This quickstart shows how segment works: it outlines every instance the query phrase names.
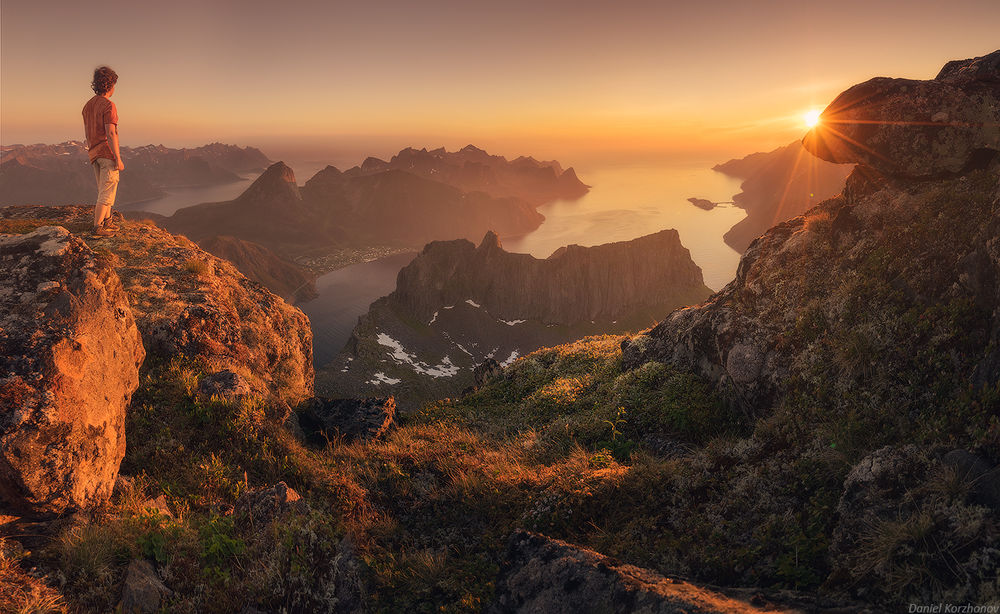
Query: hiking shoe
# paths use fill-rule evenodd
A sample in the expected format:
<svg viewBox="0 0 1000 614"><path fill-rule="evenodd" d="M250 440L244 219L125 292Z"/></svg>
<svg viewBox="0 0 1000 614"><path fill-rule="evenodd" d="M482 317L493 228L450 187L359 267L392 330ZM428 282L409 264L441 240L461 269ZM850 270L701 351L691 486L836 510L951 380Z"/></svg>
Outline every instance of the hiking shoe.
<svg viewBox="0 0 1000 614"><path fill-rule="evenodd" d="M98 227L93 229L93 233L95 236L106 237L114 236L114 232L104 227Z"/></svg>
<svg viewBox="0 0 1000 614"><path fill-rule="evenodd" d="M109 216L102 224L103 228L112 232L116 232L121 229L119 226L114 224Z"/></svg>

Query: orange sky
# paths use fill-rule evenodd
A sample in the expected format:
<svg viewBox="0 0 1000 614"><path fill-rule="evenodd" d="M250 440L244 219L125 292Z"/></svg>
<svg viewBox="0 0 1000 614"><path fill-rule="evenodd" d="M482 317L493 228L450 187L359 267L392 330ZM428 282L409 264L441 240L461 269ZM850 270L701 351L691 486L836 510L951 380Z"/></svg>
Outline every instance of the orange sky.
<svg viewBox="0 0 1000 614"><path fill-rule="evenodd" d="M784 144L803 134L802 111L824 105L848 86L876 75L931 78L946 60L982 55L1000 47L1000 1L954 0L943 7L937 0L812 2L714 0L699 2L514 1L498 2L396 0L379 3L174 0L162 3L115 3L100 11L82 2L2 2L0 12L0 143L53 142L82 137L80 109L89 96L89 76L96 65L107 62L122 76L116 94L123 143L180 146L219 141L275 148L302 142L318 151L349 145L382 155L406 145L456 148L471 142L509 156L525 153L566 160L598 153L733 156Z"/></svg>

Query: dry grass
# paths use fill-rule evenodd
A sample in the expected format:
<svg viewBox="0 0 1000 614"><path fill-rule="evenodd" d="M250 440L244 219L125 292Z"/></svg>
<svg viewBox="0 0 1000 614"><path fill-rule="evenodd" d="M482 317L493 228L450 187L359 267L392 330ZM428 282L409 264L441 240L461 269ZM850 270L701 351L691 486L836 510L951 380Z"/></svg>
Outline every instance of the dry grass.
<svg viewBox="0 0 1000 614"><path fill-rule="evenodd" d="M183 265L183 270L191 274L198 276L202 276L208 273L210 269L209 264L203 260L195 258L192 258L185 261Z"/></svg>
<svg viewBox="0 0 1000 614"><path fill-rule="evenodd" d="M57 591L40 580L27 574L20 566L11 543L4 538L0 538L0 612L15 614L64 614L70 611L62 596Z"/></svg>

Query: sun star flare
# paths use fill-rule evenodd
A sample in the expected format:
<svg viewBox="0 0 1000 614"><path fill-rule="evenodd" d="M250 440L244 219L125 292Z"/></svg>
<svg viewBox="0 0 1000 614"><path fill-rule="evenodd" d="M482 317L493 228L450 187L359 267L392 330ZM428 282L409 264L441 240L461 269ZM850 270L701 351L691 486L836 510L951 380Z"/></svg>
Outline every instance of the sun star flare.
<svg viewBox="0 0 1000 614"><path fill-rule="evenodd" d="M805 124L808 128L812 128L820 123L820 116L822 112L821 110L814 109L808 111L804 113L802 117Z"/></svg>

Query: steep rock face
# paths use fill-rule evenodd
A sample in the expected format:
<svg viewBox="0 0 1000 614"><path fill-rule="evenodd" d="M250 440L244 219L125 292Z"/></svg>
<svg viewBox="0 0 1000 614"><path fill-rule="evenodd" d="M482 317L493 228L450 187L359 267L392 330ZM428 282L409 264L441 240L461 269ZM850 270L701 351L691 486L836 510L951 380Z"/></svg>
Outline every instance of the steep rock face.
<svg viewBox="0 0 1000 614"><path fill-rule="evenodd" d="M254 393L294 404L313 394L312 336L307 317L257 283L246 278L230 263L205 252L188 240L151 225L120 220L122 228L114 237L91 239L96 249L108 254L126 292L147 352L153 357L165 359L181 356L201 359L209 371L233 370L248 382ZM5 225L58 224L79 232L87 230L92 211L90 207L54 207L36 206L0 208L0 230Z"/></svg>
<svg viewBox="0 0 1000 614"><path fill-rule="evenodd" d="M368 313L360 318L346 349L317 375L317 388L332 396L395 396L401 410L412 410L423 401L455 395L474 383L473 370L488 359L504 365L535 349L592 335L641 329L674 308L700 302L712 293L702 281L702 275L674 230L667 230L638 239L586 248L574 245L561 248L545 260L504 251L495 233L489 232L478 247L465 240L432 242L398 275L396 291L374 302Z"/></svg>
<svg viewBox="0 0 1000 614"><path fill-rule="evenodd" d="M774 605L758 597L755 604L676 579L666 578L652 571L625 564L592 551L525 531L518 531L511 536L497 583L497 599L485 610L491 614L543 612L557 614L576 614L582 612L618 613L647 612L662 614L759 613L793 612L797 610Z"/></svg>
<svg viewBox="0 0 1000 614"><path fill-rule="evenodd" d="M804 150L800 142L796 142L770 152L753 154L715 166L714 170L742 179L741 192L733 197L735 205L747 211L747 216L723 235L726 243L737 251L744 252L752 241L774 225L801 214L818 203L839 193L843 189L846 178L852 169L851 165L833 163L817 159Z"/></svg>
<svg viewBox="0 0 1000 614"><path fill-rule="evenodd" d="M817 206L805 215L777 225L751 244L740 263L736 279L702 306L678 311L624 348L625 365L636 366L651 359L683 366L712 380L745 407L757 411L770 407L785 392L791 375L805 376L831 357L837 373L833 390L846 395L861 381L889 382L896 367L920 369L921 377L932 377L893 348L897 341L907 338L902 320L878 321L878 314L866 312L878 302L879 308L906 318L926 312L924 352L951 346L962 347L952 364L938 366L960 378L969 376L976 387L1000 377L1000 173L1000 160L991 148L992 162L957 176L917 181L902 176L933 167L933 149L912 151L903 144L888 146L902 175L883 175L870 167L868 154L837 160L861 163L848 180L844 193ZM842 138L857 141L878 150L891 135L908 143L913 134L899 133L900 127L872 128L890 112L878 104L869 104L857 119L864 130ZM984 87L995 93L1000 83L996 73L981 72L982 62L978 60L962 64L977 75L962 95L985 100ZM934 99L923 98L923 89L915 88L911 97L886 98L885 105L922 108L925 115L938 108ZM843 129L840 123L807 137L807 147L821 135L824 143L832 143ZM968 334L951 329L938 313L951 310L968 325ZM937 168L956 168L949 149ZM984 143L978 136L967 150L982 150ZM835 150L844 154L855 150L845 145ZM891 167L876 161L884 171ZM964 74L959 66L949 70Z"/></svg>
<svg viewBox="0 0 1000 614"><path fill-rule="evenodd" d="M433 242L408 266L400 271L396 289L389 299L421 318L429 318L440 306L453 304L472 298L497 317L505 319L530 319L550 323L575 323L596 320L612 321L648 307L687 302L694 295L705 296L710 292L704 285L701 270L691 259L676 230L665 230L630 241L616 242L587 248L575 245L560 248L546 259L504 251L496 234L489 232L478 247L467 241Z"/></svg>
<svg viewBox="0 0 1000 614"><path fill-rule="evenodd" d="M314 277L301 268L284 260L272 251L261 245L229 236L220 236L216 235L199 242L200 247L215 255L230 261L247 277L262 284L270 290L290 303L302 300L308 300L317 296Z"/></svg>
<svg viewBox="0 0 1000 614"><path fill-rule="evenodd" d="M0 506L20 513L48 515L89 507L109 498L125 451L124 414L138 382L138 369L146 356L127 296L111 264L63 228L48 225L25 235L0 235L0 367Z"/></svg>
<svg viewBox="0 0 1000 614"><path fill-rule="evenodd" d="M837 97L821 114L819 123L803 141L807 149L822 159L837 162L857 162L887 175L915 178L931 178L952 175L986 163L1000 150L1000 50L980 58L949 62L933 80L875 78L851 88Z"/></svg>

